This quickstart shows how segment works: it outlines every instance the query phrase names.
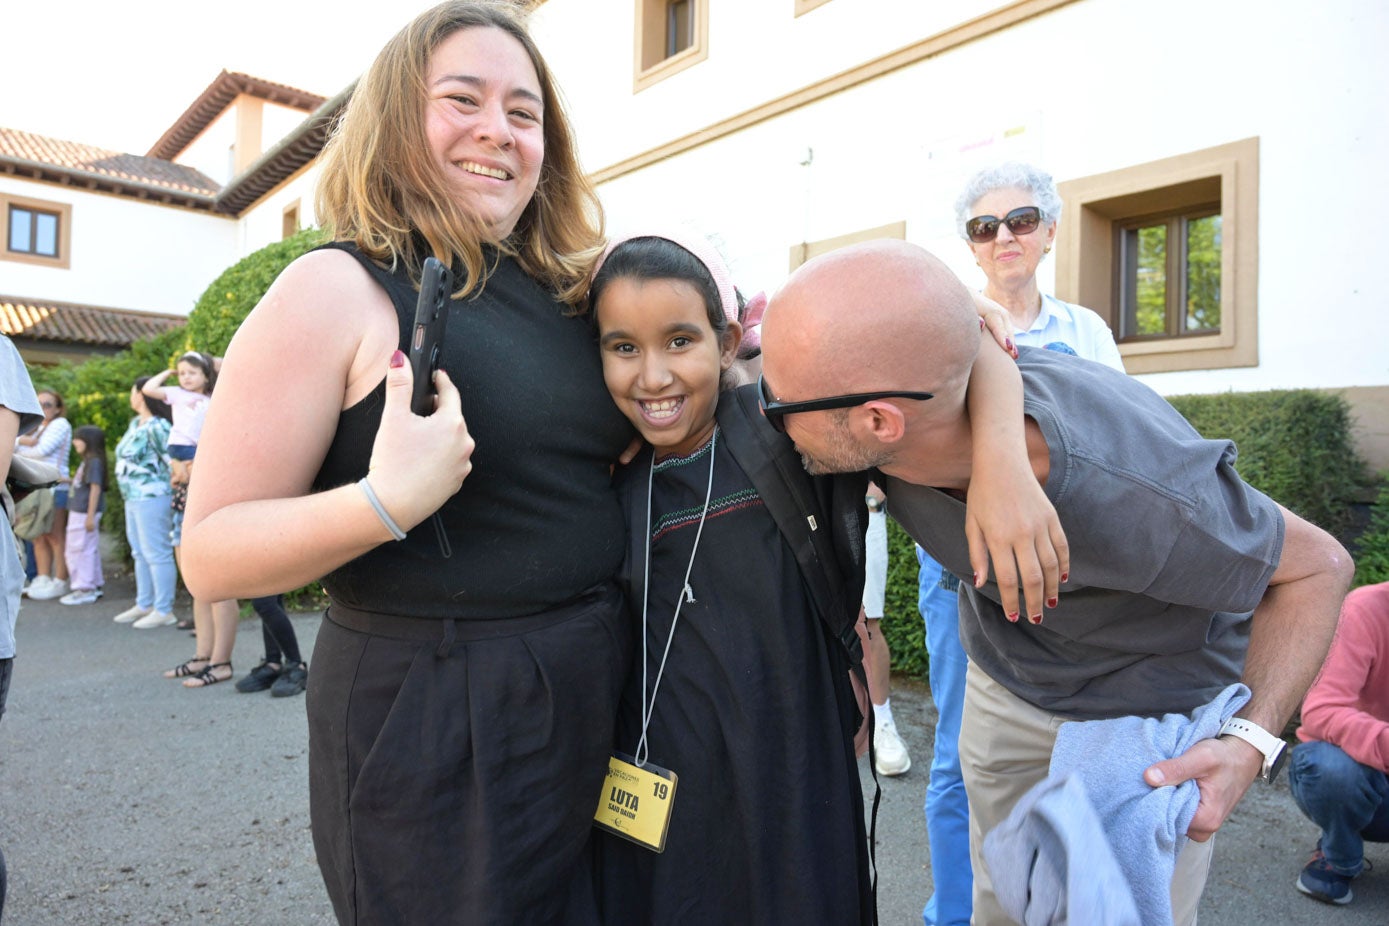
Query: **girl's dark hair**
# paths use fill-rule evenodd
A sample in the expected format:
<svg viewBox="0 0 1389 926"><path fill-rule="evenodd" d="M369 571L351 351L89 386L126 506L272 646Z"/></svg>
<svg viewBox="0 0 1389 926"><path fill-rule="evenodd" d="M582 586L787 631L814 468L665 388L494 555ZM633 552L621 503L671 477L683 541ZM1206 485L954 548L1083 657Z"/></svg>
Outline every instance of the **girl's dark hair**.
<svg viewBox="0 0 1389 926"><path fill-rule="evenodd" d="M153 377L149 376L141 376L135 381L134 386L135 391L141 394L147 407L152 414L167 421L172 421L172 409L166 402L143 394L143 387Z"/></svg>
<svg viewBox="0 0 1389 926"><path fill-rule="evenodd" d="M590 312L596 320L596 306L604 288L613 280L626 278L645 281L676 280L690 284L703 299L707 318L721 346L728 329L728 323L717 284L703 261L674 241L657 235L632 238L621 243L608 255L595 275L590 288ZM726 390L736 386L736 378L731 369L722 372L719 389ZM734 288L740 320L745 306L744 296Z"/></svg>
<svg viewBox="0 0 1389 926"><path fill-rule="evenodd" d="M702 261L684 248L669 239L653 236L632 238L620 244L607 256L592 283L590 293L591 306L595 308L605 286L615 279L658 280L677 280L690 283L701 296L705 304L707 317L717 337L721 340L728 328L728 322L715 281Z"/></svg>
<svg viewBox="0 0 1389 926"><path fill-rule="evenodd" d="M214 390L217 375L213 360L209 355L196 351L190 350L181 355L178 359L178 363L186 362L196 366L204 373L207 381L206 394L210 396Z"/></svg>
<svg viewBox="0 0 1389 926"><path fill-rule="evenodd" d="M83 455L84 461L99 457L105 464L105 437L104 432L99 426L91 425L81 425L73 431L73 440L81 440L85 448ZM103 464L102 471L101 487L104 491L108 488L106 474L106 468Z"/></svg>

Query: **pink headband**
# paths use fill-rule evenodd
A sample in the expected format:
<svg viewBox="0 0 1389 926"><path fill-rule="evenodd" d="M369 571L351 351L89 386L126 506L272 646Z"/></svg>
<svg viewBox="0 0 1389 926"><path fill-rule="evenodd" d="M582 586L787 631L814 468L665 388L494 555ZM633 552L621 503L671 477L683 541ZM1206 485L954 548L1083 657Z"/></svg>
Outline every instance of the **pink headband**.
<svg viewBox="0 0 1389 926"><path fill-rule="evenodd" d="M703 235L692 229L671 226L646 230L611 239L594 269L595 276L611 254L618 246L633 239L650 237L669 240L695 256L705 267L712 279L719 294L723 311L728 321L742 323L743 335L740 354L760 349L760 325L767 300L765 293L759 293L747 303L744 319L739 318L736 291L726 264L717 251Z"/></svg>

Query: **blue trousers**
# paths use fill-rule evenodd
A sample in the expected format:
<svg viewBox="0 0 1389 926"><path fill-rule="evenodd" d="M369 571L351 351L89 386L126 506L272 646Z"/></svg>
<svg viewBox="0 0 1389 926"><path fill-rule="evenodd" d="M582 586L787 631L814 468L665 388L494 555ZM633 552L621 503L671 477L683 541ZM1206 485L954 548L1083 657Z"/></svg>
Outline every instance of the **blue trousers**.
<svg viewBox="0 0 1389 926"><path fill-rule="evenodd" d="M961 771L958 744L964 700L967 659L959 638L958 593L953 588L953 576L943 573L942 567L918 546L919 576L919 609L924 621L929 662L929 684L938 715L930 774L924 808L929 840L934 891L923 911L924 926L968 926L971 919L973 879L970 857L968 802Z"/></svg>
<svg viewBox="0 0 1389 926"><path fill-rule="evenodd" d="M168 494L155 497L125 500L126 533L133 560L136 583L136 602L138 606L168 613L173 610L177 581L177 570L170 538L173 516Z"/></svg>
<svg viewBox="0 0 1389 926"><path fill-rule="evenodd" d="M1327 862L1342 875L1354 876L1363 869L1363 842L1389 842L1389 774L1357 762L1332 743L1313 741L1299 744L1293 750L1289 764L1289 783L1292 794L1301 811L1322 829L1320 845Z"/></svg>

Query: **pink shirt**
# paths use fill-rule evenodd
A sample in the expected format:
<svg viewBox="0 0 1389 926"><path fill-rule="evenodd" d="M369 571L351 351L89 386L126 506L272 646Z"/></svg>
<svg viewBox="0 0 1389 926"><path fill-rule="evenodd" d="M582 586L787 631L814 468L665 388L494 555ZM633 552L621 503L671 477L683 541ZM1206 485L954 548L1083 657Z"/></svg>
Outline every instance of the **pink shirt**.
<svg viewBox="0 0 1389 926"><path fill-rule="evenodd" d="M165 400L171 407L173 415L172 427L168 444L197 446L210 398L206 394L192 392L173 386L164 386Z"/></svg>
<svg viewBox="0 0 1389 926"><path fill-rule="evenodd" d="M1302 740L1331 742L1361 764L1389 773L1389 582L1353 589L1343 603L1338 630L1322 669L1305 698L1298 736Z"/></svg>

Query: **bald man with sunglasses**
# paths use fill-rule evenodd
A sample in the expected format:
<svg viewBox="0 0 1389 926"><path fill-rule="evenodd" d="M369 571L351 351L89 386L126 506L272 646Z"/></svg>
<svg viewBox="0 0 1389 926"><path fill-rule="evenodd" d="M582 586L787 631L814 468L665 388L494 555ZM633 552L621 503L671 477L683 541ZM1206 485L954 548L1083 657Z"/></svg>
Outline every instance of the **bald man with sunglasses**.
<svg viewBox="0 0 1389 926"><path fill-rule="evenodd" d="M960 750L970 804L975 923L1006 923L981 852L983 838L1030 788L1045 778L1057 728L1063 721L1189 713L1238 680L1250 687L1252 698L1222 734L1145 770L1144 779L1153 788L1197 779L1202 797L1172 882L1174 922L1193 923L1210 860L1210 839L1256 777L1271 780L1283 758L1278 736L1313 679L1328 648L1353 566L1337 541L1245 484L1233 469L1234 449L1229 442L1204 440L1155 392L1106 366L1049 351L1023 348L1018 361L1024 392L1023 424L1031 472L1056 508L1070 548L1070 572L1047 613L1004 608L1004 594L987 576L972 584L962 500L974 468L965 386L981 345L971 297L953 273L926 251L904 242L878 241L835 251L802 265L772 301L764 320L762 396L767 415L791 437L812 473L875 468L901 525L961 581L961 636L970 659Z"/></svg>

